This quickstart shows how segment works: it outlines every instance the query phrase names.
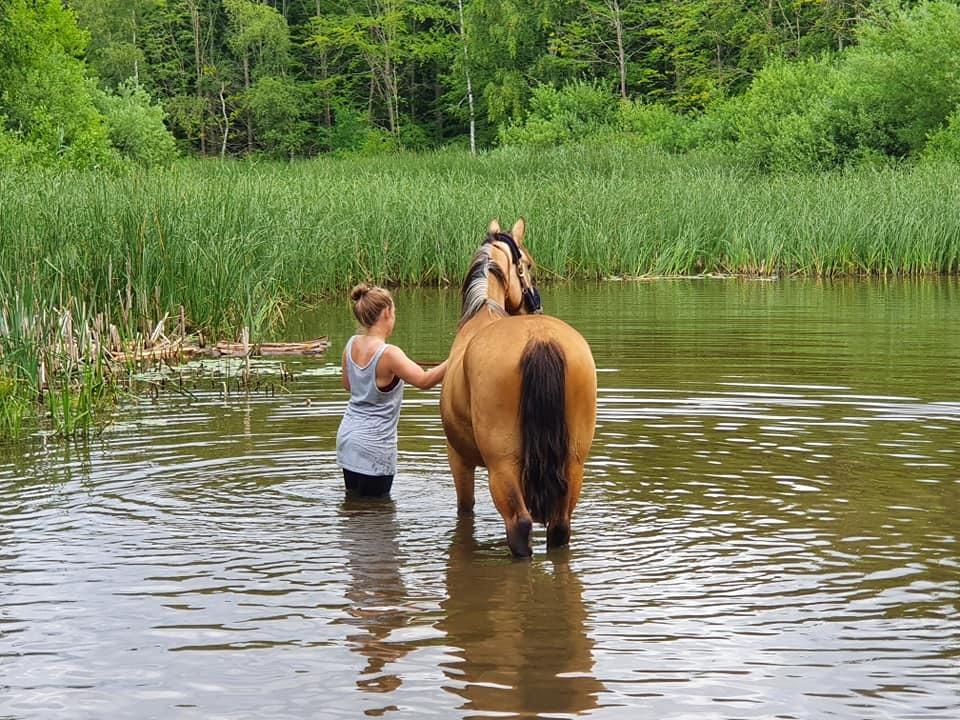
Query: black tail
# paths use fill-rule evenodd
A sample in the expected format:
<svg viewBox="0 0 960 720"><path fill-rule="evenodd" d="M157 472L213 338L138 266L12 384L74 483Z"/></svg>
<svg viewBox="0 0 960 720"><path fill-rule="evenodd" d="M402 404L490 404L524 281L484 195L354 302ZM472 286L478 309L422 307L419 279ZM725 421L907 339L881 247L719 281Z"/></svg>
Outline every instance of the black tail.
<svg viewBox="0 0 960 720"><path fill-rule="evenodd" d="M520 361L522 379L520 408L522 437L521 460L521 478L524 501L534 521L545 524L553 517L558 504L567 493L566 466L568 447L568 432L565 414L565 359L561 348L553 341L530 340L525 348Z"/></svg>

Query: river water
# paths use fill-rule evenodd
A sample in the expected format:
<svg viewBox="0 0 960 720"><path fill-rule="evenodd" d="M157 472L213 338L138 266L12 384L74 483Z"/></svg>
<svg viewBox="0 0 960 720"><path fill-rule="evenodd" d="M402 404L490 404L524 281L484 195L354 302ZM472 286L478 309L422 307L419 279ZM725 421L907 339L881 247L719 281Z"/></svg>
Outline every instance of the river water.
<svg viewBox="0 0 960 720"><path fill-rule="evenodd" d="M0 718L308 718L404 717L789 718L958 718L960 709L960 289L956 281L872 282L696 280L549 286L543 289L546 309L577 326L592 345L599 372L598 428L569 549L546 552L542 527L536 531L533 561L513 561L481 475L475 520L457 522L435 392L407 389L400 429L400 467L391 502L346 501L335 460L334 437L345 399L336 373L340 352L353 327L345 304L335 303L290 319L289 338L331 334L328 357L294 362L286 391L221 394L219 383L199 384L193 399L169 393L124 409L103 436L78 445L49 441L0 450ZM458 298L452 291L399 291L397 343L422 362L443 357L457 324Z"/></svg>

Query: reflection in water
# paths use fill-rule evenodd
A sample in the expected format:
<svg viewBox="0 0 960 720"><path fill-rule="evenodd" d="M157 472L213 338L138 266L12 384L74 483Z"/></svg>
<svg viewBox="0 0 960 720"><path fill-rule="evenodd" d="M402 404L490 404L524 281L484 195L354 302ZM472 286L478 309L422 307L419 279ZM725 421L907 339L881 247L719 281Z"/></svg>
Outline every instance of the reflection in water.
<svg viewBox="0 0 960 720"><path fill-rule="evenodd" d="M557 550L530 563L504 558L500 544L493 545L486 556L474 538L473 518L460 519L449 554L447 573L447 599L442 603L443 615L440 625L458 660L443 667L448 679L447 689L463 698L467 718L475 714L505 713L513 715L578 714L595 708L603 684L593 676L592 640L587 636L581 583L568 562L568 550Z"/></svg>
<svg viewBox="0 0 960 720"><path fill-rule="evenodd" d="M345 595L349 601L348 618L342 621L355 627L356 631L346 637L349 646L365 658L366 662L357 679L357 688L372 693L391 693L401 685L401 678L389 667L413 649L412 645L393 640L390 635L410 622L410 612L404 605L408 593L400 571L401 553L399 545L395 503L388 499L368 499L347 497L341 506L340 537L346 556L350 583Z"/></svg>
<svg viewBox="0 0 960 720"><path fill-rule="evenodd" d="M216 388L125 408L101 438L80 444L52 442L0 447L0 718L225 718L353 720L365 714L420 719L489 716L758 720L797 718L955 720L960 717L960 513L960 282L940 280L902 283L695 281L548 287L544 303L587 335L601 372L598 429L569 550L514 564L505 553L501 522L481 479L476 522L459 525L451 547L455 507L434 391L408 396L400 423L402 481L395 503L345 502L333 440L343 411L338 346L325 358L289 362L297 378L286 395L220 398ZM405 320L395 340L418 358L437 358L449 347L460 304L455 291L398 291ZM334 303L293 339L327 334L340 343L352 334L352 320Z"/></svg>

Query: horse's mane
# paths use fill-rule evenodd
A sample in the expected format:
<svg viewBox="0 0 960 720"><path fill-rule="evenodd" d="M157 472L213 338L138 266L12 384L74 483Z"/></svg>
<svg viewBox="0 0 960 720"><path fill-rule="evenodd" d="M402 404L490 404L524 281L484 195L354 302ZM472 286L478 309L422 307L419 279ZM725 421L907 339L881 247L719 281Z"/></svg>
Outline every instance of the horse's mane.
<svg viewBox="0 0 960 720"><path fill-rule="evenodd" d="M461 289L462 307L459 324L462 325L479 312L487 302L488 296L488 274L492 274L505 289L508 282L503 271L493 259L491 253L492 244L484 243L475 253Z"/></svg>

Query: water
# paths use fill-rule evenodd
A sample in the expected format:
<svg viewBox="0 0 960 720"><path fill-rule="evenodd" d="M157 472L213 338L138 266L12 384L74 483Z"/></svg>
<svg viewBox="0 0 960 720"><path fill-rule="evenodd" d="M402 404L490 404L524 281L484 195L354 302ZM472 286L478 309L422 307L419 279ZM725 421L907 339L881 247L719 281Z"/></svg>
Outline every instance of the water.
<svg viewBox="0 0 960 720"><path fill-rule="evenodd" d="M400 469L391 503L346 501L334 459L334 436L345 398L334 370L352 325L345 306L332 305L292 320L289 336L332 335L329 357L297 363L289 394L220 397L216 389L203 390L195 402L174 395L123 410L103 437L80 446L49 442L0 453L0 718L299 718L532 716L618 718L960 718L960 287L955 281L818 283L713 280L545 287L545 307L578 327L591 343L600 373L598 430L569 549L547 553L538 528L532 562L513 561L481 476L475 521L457 521L437 410L438 391L408 390L401 422ZM421 361L439 359L451 342L458 307L452 292L399 292L396 342Z"/></svg>

